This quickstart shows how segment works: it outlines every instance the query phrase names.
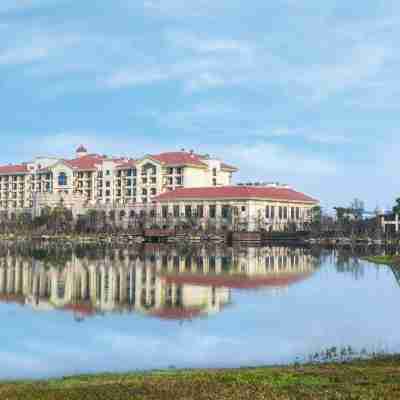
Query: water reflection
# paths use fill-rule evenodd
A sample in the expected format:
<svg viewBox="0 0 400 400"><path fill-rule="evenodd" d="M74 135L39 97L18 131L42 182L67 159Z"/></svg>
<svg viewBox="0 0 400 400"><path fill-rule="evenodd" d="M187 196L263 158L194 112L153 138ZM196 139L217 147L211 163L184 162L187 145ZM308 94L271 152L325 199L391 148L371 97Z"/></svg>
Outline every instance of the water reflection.
<svg viewBox="0 0 400 400"><path fill-rule="evenodd" d="M386 266L377 266L358 258L366 253L363 249L294 248L279 246L260 248L229 248L218 246L188 248L152 245L123 248L66 246L30 244L6 246L0 243L0 343L0 359L7 368L0 369L0 378L39 378L83 373L114 372L160 368L235 367L291 362L327 348L349 346L353 349L400 351L400 324L395 317L400 300L399 272ZM386 250L376 249L377 254Z"/></svg>
<svg viewBox="0 0 400 400"><path fill-rule="evenodd" d="M182 249L161 245L148 245L127 249L82 249L62 251L58 249L36 248L23 251L15 248L3 248L0 254L0 301L28 306L37 311L61 310L72 313L77 321L100 314L138 312L152 317L181 320L216 314L232 303L232 289L261 289L269 293L277 294L286 291L288 287L310 277L320 265L321 257L317 257L310 249L284 247L246 248L228 248L222 247Z"/></svg>

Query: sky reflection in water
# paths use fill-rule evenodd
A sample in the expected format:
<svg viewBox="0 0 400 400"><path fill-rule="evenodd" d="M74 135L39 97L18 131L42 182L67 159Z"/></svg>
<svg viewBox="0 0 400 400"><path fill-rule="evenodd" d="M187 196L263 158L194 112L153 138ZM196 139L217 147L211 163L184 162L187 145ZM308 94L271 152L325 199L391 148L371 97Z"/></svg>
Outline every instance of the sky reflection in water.
<svg viewBox="0 0 400 400"><path fill-rule="evenodd" d="M34 378L92 372L178 367L233 367L288 362L331 346L351 346L355 348L400 350L400 324L396 318L400 295L400 287L392 270L352 258L342 260L334 252L278 247L238 250L217 248L180 251L171 247L148 246L126 250L109 250L96 255L81 250L79 254L47 257L45 252L35 252L35 257L13 249L3 250L0 256L0 315L1 319L0 378Z"/></svg>

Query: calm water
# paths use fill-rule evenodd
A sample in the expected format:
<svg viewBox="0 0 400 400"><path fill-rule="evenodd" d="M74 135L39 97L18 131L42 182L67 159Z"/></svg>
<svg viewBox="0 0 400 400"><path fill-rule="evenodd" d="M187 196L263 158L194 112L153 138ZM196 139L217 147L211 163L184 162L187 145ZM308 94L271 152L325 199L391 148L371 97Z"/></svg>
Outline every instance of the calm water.
<svg viewBox="0 0 400 400"><path fill-rule="evenodd" d="M80 248L73 252L59 249L0 247L0 362L0 378L34 378L106 371L112 372L175 367L233 367L288 362L331 346L351 346L357 349L400 351L400 323L397 315L400 302L400 280L391 269L361 261L354 257L330 251L280 247L234 249L220 247L181 249L166 246L149 245L138 248L97 250Z"/></svg>

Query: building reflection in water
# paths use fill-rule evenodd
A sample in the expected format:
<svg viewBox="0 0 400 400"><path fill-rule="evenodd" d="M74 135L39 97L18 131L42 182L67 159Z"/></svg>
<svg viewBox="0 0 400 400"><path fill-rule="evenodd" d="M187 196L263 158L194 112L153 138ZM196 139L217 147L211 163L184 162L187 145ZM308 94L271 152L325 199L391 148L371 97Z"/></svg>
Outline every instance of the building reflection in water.
<svg viewBox="0 0 400 400"><path fill-rule="evenodd" d="M159 245L146 245L145 247L128 249L110 249L95 257L72 253L69 258L60 264L53 261L18 255L16 251L5 251L0 257L0 302L10 302L29 306L38 311L59 310L72 312L78 321L97 314L138 312L159 318L183 320L217 313L231 303L232 289L260 289L273 293L281 293L291 285L308 278L318 267L319 261L309 250L300 248L276 247L255 248L249 247L239 249L218 247L211 248L197 248L189 253L169 246Z"/></svg>

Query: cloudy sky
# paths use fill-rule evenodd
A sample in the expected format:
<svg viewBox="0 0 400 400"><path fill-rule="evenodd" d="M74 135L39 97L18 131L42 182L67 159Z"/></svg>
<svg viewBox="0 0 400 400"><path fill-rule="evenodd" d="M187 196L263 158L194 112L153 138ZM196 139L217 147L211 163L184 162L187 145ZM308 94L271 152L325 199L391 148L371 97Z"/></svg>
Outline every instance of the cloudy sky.
<svg viewBox="0 0 400 400"><path fill-rule="evenodd" d="M400 193L397 170L399 164L400 140L398 129L400 98L398 38L400 34L400 4L398 0L324 0L276 0L270 3L263 0L108 0L86 1L66 0L0 0L0 134L2 139L1 164L28 159L38 154L70 155L74 147L83 143L91 150L109 154L139 156L149 152L184 148L210 152L242 168L237 180L281 181L320 198L324 206L349 203L355 196L364 199L370 209L389 206Z"/></svg>

